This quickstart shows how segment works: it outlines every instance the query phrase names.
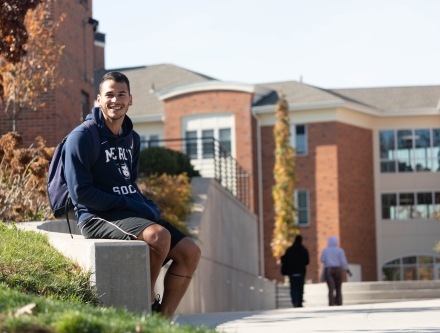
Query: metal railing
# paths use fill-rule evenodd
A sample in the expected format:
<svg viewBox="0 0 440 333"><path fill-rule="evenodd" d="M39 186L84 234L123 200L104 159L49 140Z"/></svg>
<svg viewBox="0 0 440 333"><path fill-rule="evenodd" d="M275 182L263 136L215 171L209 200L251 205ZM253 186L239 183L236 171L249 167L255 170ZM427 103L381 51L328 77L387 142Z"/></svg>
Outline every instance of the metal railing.
<svg viewBox="0 0 440 333"><path fill-rule="evenodd" d="M212 137L206 137L204 138L186 138L153 140L141 140L141 144L142 148L157 147L163 147L184 153L188 155L195 170L199 171L202 177L216 179L223 187L229 191L245 205L250 208L250 175L240 165L225 146L219 141Z"/></svg>

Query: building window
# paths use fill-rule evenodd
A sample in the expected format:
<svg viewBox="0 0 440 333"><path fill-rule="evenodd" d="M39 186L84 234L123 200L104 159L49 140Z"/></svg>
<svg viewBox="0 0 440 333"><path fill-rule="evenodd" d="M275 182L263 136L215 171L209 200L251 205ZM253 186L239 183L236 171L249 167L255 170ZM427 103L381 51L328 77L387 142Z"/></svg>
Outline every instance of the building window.
<svg viewBox="0 0 440 333"><path fill-rule="evenodd" d="M202 158L206 159L207 158L213 158L214 156L214 130L209 129L211 130L202 130Z"/></svg>
<svg viewBox="0 0 440 333"><path fill-rule="evenodd" d="M160 146L159 135L150 135L149 139L147 141L147 136L143 135L141 135L140 138L140 148L143 149L151 147L158 147Z"/></svg>
<svg viewBox="0 0 440 333"><path fill-rule="evenodd" d="M185 136L186 140L186 154L192 159L197 159L198 154L197 147L197 131L187 131Z"/></svg>
<svg viewBox="0 0 440 333"><path fill-rule="evenodd" d="M141 150L147 148L147 140L145 135L140 135L140 148Z"/></svg>
<svg viewBox="0 0 440 333"><path fill-rule="evenodd" d="M159 135L150 135L149 140L149 147L159 147Z"/></svg>
<svg viewBox="0 0 440 333"><path fill-rule="evenodd" d="M386 193L381 195L382 213L382 219L390 220L403 219L421 219L434 218L435 213L440 211L440 192L432 192L425 191L419 192Z"/></svg>
<svg viewBox="0 0 440 333"><path fill-rule="evenodd" d="M439 280L440 266L440 257L429 255L413 255L395 259L385 263L382 267L382 281L402 281L425 280Z"/></svg>
<svg viewBox="0 0 440 333"><path fill-rule="evenodd" d="M389 130L379 131L380 159L380 168L382 173L395 173L440 171L440 129L402 129L400 130Z"/></svg>
<svg viewBox="0 0 440 333"><path fill-rule="evenodd" d="M221 145L225 148L229 156L231 152L231 129L229 128L226 129L219 129L219 141Z"/></svg>
<svg viewBox="0 0 440 333"><path fill-rule="evenodd" d="M89 95L86 93L82 91L81 94L81 113L80 120L82 121L86 120L87 115L90 113L89 99Z"/></svg>
<svg viewBox="0 0 440 333"><path fill-rule="evenodd" d="M308 191L306 190L296 190L295 193L295 201L297 213L297 218L296 216L297 224L300 226L304 226L309 225L309 198Z"/></svg>
<svg viewBox="0 0 440 333"><path fill-rule="evenodd" d="M235 117L231 114L221 114L215 115L208 114L204 115L190 116L182 118L182 133L190 133L194 138L188 142L188 135L185 134L186 141L185 145L189 144L193 147L192 150L194 154L189 157L193 160L199 160L198 162L192 161L194 163L202 169L208 167L202 163L204 159L210 159L215 157L213 156L221 157L230 156L235 157L235 132L231 129L235 128ZM218 143L220 143L227 151L220 149Z"/></svg>
<svg viewBox="0 0 440 333"><path fill-rule="evenodd" d="M300 156L307 155L307 129L306 125L292 125L290 128L290 141L291 145L295 150L295 152L296 156Z"/></svg>

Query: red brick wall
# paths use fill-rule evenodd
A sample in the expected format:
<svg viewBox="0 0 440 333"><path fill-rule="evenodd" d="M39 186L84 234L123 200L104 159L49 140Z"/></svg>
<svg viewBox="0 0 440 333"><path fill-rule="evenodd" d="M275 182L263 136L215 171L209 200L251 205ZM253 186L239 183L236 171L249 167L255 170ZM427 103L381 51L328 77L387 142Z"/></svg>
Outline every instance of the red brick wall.
<svg viewBox="0 0 440 333"><path fill-rule="evenodd" d="M340 214L340 227L341 245L344 249L349 263L362 264L362 281L373 281L377 280L376 267L376 237L374 210L374 187L373 164L373 139L371 130L363 129L341 123L337 123L338 150Z"/></svg>
<svg viewBox="0 0 440 333"><path fill-rule="evenodd" d="M46 103L46 106L36 111L24 110L19 117L17 125L18 132L23 136L24 146L28 146L39 134L45 139L48 146L54 146L75 127L80 123L81 107L81 91L86 92L89 96L89 104L93 105L94 88L91 80L87 81L84 77L93 78L94 40L93 26L84 23L92 14L90 0L88 6L78 1L56 1L53 10L55 19L59 18L62 13L66 13L66 18L61 24L55 37L56 43L65 45L59 68L58 80L64 77L64 84L45 94L41 97L41 101ZM11 120L4 114L4 105L0 105L0 135L12 130Z"/></svg>
<svg viewBox="0 0 440 333"><path fill-rule="evenodd" d="M310 264L307 269L307 278L317 283L321 269L319 261L320 254L327 245L328 236L335 235L341 239L341 245L346 251L348 262L361 264L363 273L362 280L376 280L375 222L374 217L374 190L372 156L372 131L336 122L307 124L308 140L308 155L296 157L296 189L305 189L309 190L310 225L301 228L304 244L308 249L310 256ZM274 183L272 171L274 163L274 151L273 126L267 126L262 128L264 233L265 265L266 277L283 281L279 265L272 256L270 245L273 229L274 216L271 189Z"/></svg>
<svg viewBox="0 0 440 333"><path fill-rule="evenodd" d="M243 92L229 91L201 91L203 92L191 93L177 96L164 101L164 113L165 117L164 128L164 133L165 139L176 138L181 138L184 136L181 132L182 124L182 117L200 114L219 113L232 113L235 117L236 158L238 162L250 175L250 182L251 186L250 195L251 210L257 214L255 203L257 199L256 194L258 190L256 186L256 169L254 173L254 155L253 146L256 141L254 138L256 125L251 113L252 94Z"/></svg>

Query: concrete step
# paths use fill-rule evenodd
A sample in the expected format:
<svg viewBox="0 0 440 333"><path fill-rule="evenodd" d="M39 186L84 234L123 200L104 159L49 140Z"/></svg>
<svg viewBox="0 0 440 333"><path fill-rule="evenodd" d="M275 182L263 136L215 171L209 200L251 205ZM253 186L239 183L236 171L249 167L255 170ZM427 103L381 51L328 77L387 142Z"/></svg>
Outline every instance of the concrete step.
<svg viewBox="0 0 440 333"><path fill-rule="evenodd" d="M342 290L347 292L354 291L380 290L381 291L385 290L418 289L440 289L440 281L400 281L396 282L344 282L342 285ZM327 289L327 285L324 283L317 284L305 284L305 292L309 292L312 293L317 292L319 293ZM279 285L278 288L281 292L289 292L289 286Z"/></svg>
<svg viewBox="0 0 440 333"><path fill-rule="evenodd" d="M405 301L409 301L408 299L403 300L401 299L378 299L373 302L366 300L355 300L357 301L343 299L343 305L350 305L365 304L388 303L392 303ZM305 301L302 306L307 308L313 307L323 307L328 306L328 300L317 302L312 303ZM288 308L292 308L292 304L290 300L283 302L279 302L277 308L281 309ZM429 299L411 299L410 301L418 301L427 300Z"/></svg>
<svg viewBox="0 0 440 333"><path fill-rule="evenodd" d="M422 289L413 290L390 290L385 292L383 291L360 291L342 292L344 298L349 299L365 299L396 298L396 299L400 298L404 299L405 298L413 299L418 298L424 299L429 298L440 298L440 290L434 290L428 289L420 290ZM327 297L328 290L324 290L326 292L313 294L308 293L304 293L304 298L323 297L323 296ZM290 299L290 293L284 293L282 294L278 294L278 299Z"/></svg>
<svg viewBox="0 0 440 333"><path fill-rule="evenodd" d="M353 304L362 304L420 300L433 299L440 298L440 281L405 281L401 282L369 282L343 283L342 287L343 301L344 305ZM323 306L328 306L328 289L325 283L317 284L306 284L304 290L304 307ZM279 308L291 308L290 291L290 286L280 285L277 289L277 303Z"/></svg>

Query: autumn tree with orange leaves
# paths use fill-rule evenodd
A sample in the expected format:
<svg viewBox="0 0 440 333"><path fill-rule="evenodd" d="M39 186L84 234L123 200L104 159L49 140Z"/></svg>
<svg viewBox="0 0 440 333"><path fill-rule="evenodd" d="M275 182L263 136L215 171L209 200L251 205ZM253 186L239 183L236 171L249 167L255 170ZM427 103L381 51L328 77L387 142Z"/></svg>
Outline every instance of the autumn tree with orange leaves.
<svg viewBox="0 0 440 333"><path fill-rule="evenodd" d="M64 14L56 21L51 18L51 13L50 9L53 4L53 0L43 0L35 9L27 11L24 21L24 25L26 29L27 42L23 46L23 52L18 62L12 61L8 58L8 54L0 54L0 83L3 87L2 100L5 104L5 111L12 119L12 131L17 131L18 116L27 108L34 111L46 105L40 101L40 96L56 86L60 82L56 80L57 70L64 46L55 44L54 34L63 20L65 16Z"/></svg>
<svg viewBox="0 0 440 333"><path fill-rule="evenodd" d="M280 92L278 101L276 105L276 124L274 128L275 148L275 163L273 172L275 181L275 184L272 189L272 195L274 200L275 222L271 246L274 257L278 259L293 242L295 238L299 233L299 229L295 220L296 213L295 209L294 198L295 172L294 150L291 146L289 141L290 135L289 127L288 104L283 94Z"/></svg>
<svg viewBox="0 0 440 333"><path fill-rule="evenodd" d="M28 39L27 30L24 21L27 12L36 8L41 2L41 0L0 0L0 52L9 62L16 63L27 53L23 47L26 43Z"/></svg>

